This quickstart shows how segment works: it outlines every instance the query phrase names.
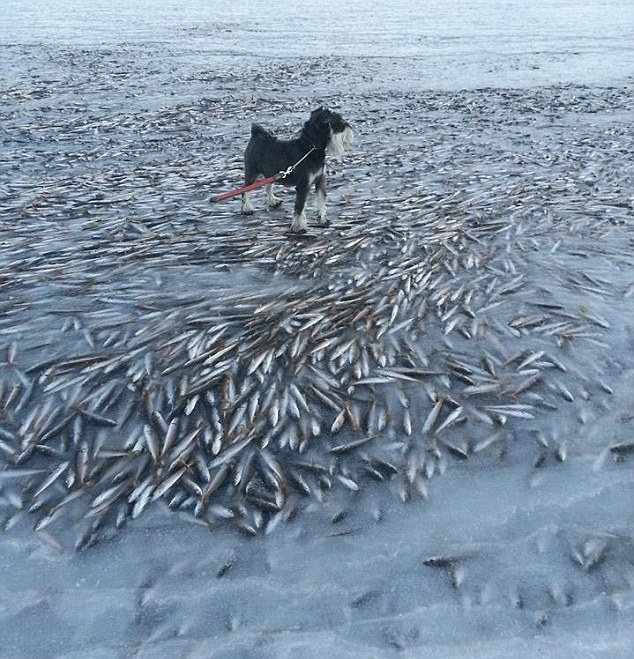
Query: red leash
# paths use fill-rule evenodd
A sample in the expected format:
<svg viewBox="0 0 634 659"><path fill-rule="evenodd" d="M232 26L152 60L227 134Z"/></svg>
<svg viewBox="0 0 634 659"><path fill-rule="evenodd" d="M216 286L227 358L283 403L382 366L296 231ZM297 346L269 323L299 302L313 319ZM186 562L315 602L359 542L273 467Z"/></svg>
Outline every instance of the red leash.
<svg viewBox="0 0 634 659"><path fill-rule="evenodd" d="M274 182L277 180L279 175L275 175L261 180L244 187L224 193L215 197L212 197L211 201L218 202L237 196L252 190Z"/></svg>
<svg viewBox="0 0 634 659"><path fill-rule="evenodd" d="M291 174L299 164L311 154L317 148L313 146L303 157L284 171L280 171L275 175L258 181L238 189L227 192L211 198L210 201L219 202L231 198L272 183L282 180Z"/></svg>

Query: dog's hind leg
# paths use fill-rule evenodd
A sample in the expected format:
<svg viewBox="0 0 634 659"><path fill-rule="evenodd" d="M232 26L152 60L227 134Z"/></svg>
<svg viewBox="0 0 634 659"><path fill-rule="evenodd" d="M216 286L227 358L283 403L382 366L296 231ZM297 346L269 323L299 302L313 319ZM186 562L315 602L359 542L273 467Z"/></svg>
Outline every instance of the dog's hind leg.
<svg viewBox="0 0 634 659"><path fill-rule="evenodd" d="M251 215L255 212L255 208L251 202L250 197L251 192L247 192L242 194L242 213L245 215Z"/></svg>
<svg viewBox="0 0 634 659"><path fill-rule="evenodd" d="M266 187L267 203L269 208L278 208L282 203L282 199L273 194L273 184L268 184Z"/></svg>
<svg viewBox="0 0 634 659"><path fill-rule="evenodd" d="M330 223L326 216L326 184L325 173L322 171L315 181L315 207L317 215L317 224L320 226L328 226Z"/></svg>
<svg viewBox="0 0 634 659"><path fill-rule="evenodd" d="M293 220L291 227L291 232L305 232L307 229L307 223L305 213L305 206L309 188L308 183L299 183L296 188L296 195Z"/></svg>
<svg viewBox="0 0 634 659"><path fill-rule="evenodd" d="M242 213L245 215L251 215L256 211L250 199L251 192L246 192L242 194ZM254 183L257 177L257 171L255 172L247 165L245 157L245 174L244 183L245 187Z"/></svg>

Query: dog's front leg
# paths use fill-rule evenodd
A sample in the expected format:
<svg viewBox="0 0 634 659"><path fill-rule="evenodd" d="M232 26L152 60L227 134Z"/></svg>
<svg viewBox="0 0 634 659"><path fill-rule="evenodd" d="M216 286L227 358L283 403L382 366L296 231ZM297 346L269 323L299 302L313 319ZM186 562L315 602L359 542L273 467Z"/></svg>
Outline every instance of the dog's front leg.
<svg viewBox="0 0 634 659"><path fill-rule="evenodd" d="M321 226L327 226L330 224L326 216L326 182L325 173L322 169L322 171L315 181L315 207L317 215L317 223Z"/></svg>
<svg viewBox="0 0 634 659"><path fill-rule="evenodd" d="M305 232L307 229L307 223L305 213L305 206L309 188L308 182L303 181L296 186L296 195L293 221L291 227L291 231L296 232Z"/></svg>

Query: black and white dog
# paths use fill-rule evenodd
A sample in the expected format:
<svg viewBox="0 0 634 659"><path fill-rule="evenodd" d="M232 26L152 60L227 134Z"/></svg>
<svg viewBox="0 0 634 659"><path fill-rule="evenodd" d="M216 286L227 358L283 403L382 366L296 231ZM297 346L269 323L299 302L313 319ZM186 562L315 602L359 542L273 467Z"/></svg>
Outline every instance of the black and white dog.
<svg viewBox="0 0 634 659"><path fill-rule="evenodd" d="M252 124L251 137L245 152L245 186L252 184L261 176L267 178L283 172L301 160L294 170L285 177L278 180L281 185L296 187L296 194L293 220L290 231L303 232L307 229L305 206L311 185L315 185L317 221L320 226L327 226L326 211L326 194L325 161L326 152L336 156L341 156L350 148L353 138L353 133L349 124L337 113L321 107L312 112L297 138L286 140L279 139L273 134L257 124ZM283 201L273 194L273 183L266 185L268 207L278 207ZM242 194L242 213L251 215L255 210L249 198L250 192Z"/></svg>

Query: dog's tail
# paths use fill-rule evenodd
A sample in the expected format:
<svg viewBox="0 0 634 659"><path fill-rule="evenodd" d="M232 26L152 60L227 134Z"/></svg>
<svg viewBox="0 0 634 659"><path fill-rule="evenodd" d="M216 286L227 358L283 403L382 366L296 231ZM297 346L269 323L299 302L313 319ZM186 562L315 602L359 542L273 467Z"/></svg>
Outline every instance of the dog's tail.
<svg viewBox="0 0 634 659"><path fill-rule="evenodd" d="M255 138L275 140L276 138L274 134L260 125L253 123L251 129L251 137Z"/></svg>

